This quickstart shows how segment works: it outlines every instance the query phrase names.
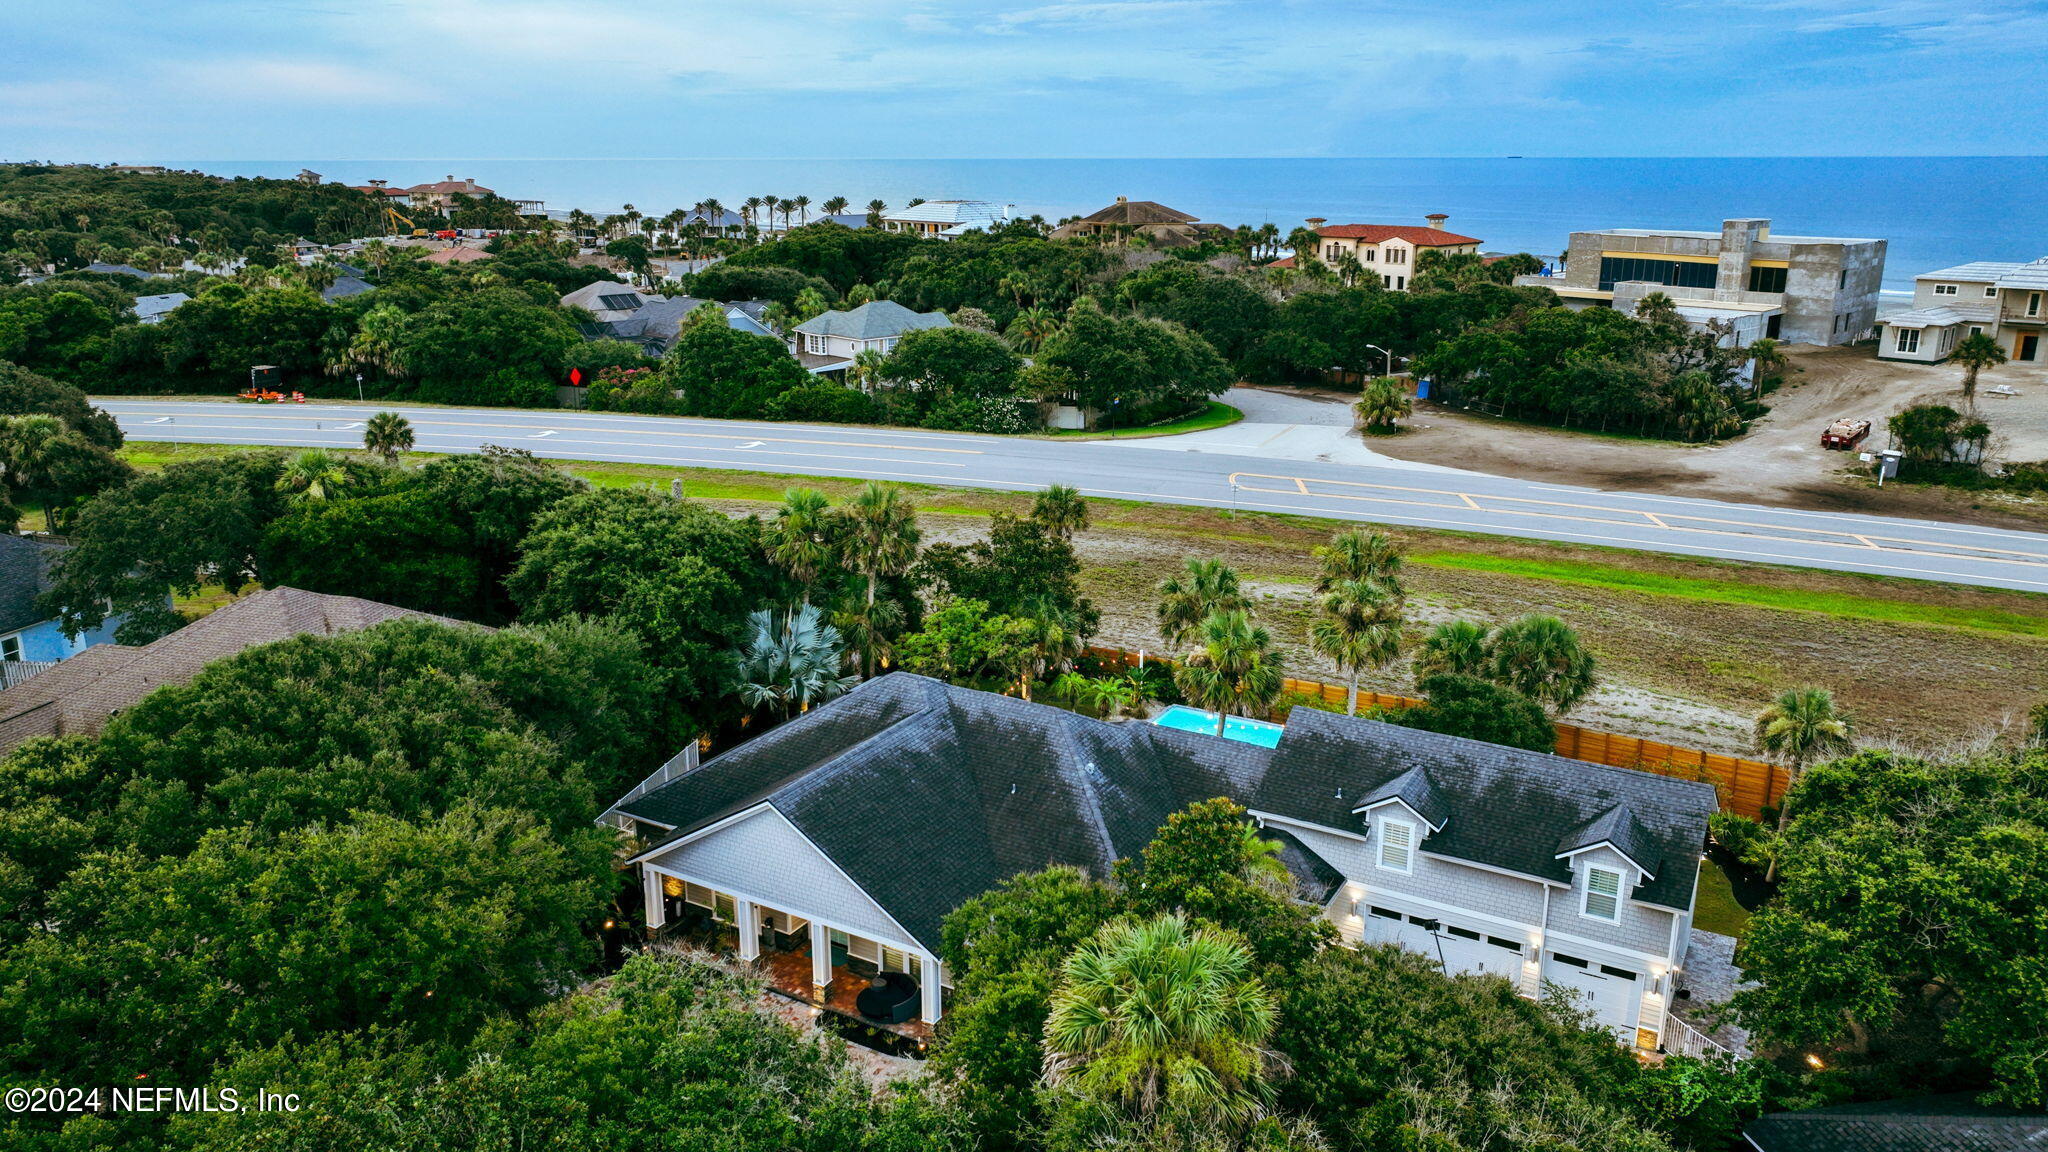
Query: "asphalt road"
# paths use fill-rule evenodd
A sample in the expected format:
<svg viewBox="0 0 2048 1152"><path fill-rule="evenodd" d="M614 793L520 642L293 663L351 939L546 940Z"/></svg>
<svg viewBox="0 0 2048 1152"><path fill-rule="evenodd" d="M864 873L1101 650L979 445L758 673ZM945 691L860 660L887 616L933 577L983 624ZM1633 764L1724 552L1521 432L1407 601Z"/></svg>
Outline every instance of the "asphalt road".
<svg viewBox="0 0 2048 1152"><path fill-rule="evenodd" d="M1160 450L1100 441L1001 438L965 434L550 411L402 407L422 451L472 452L489 443L521 448L546 457L889 480L1014 490L1065 482L1092 496L1326 517L2048 592L2048 535L1928 521L1768 508L1675 497L1594 491L1483 475L1265 458L1255 454ZM99 401L133 440L306 447L360 447L362 420L387 406L322 403L266 405L205 401Z"/></svg>

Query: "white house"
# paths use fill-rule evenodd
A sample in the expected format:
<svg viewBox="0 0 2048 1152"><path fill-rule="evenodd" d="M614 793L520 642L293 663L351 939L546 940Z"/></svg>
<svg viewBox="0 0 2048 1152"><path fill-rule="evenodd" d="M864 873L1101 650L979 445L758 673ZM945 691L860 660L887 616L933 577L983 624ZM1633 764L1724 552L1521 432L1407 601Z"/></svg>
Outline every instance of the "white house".
<svg viewBox="0 0 2048 1152"><path fill-rule="evenodd" d="M992 230L1007 223L1014 213L1014 205L972 200L928 200L916 205L882 213L883 230L929 237L952 238L973 229Z"/></svg>
<svg viewBox="0 0 2048 1152"><path fill-rule="evenodd" d="M813 374L847 370L862 351L888 352L909 332L951 326L950 320L941 312L919 313L891 300L875 300L846 311L828 311L796 326L791 335L791 350Z"/></svg>
<svg viewBox="0 0 2048 1152"><path fill-rule="evenodd" d="M1711 786L1296 707L1276 749L1138 723L1107 724L1063 710L895 672L703 764L681 756L608 811L606 821L635 836L650 928L684 917L731 926L742 958L760 961L783 991L833 1007L856 978L897 971L915 980L921 1021L940 1019L949 985L939 926L951 910L1014 874L1064 863L1104 877L1114 860L1138 853L1172 812L1216 795L1239 799L1280 846L1301 898L1321 910L1348 943L1396 943L1439 961L1448 972L1496 973L1527 997L1566 993L1584 1001L1623 1044L1650 1051L1672 1044L1680 1031L1667 1012L1689 958L1696 878L1716 794Z"/></svg>
<svg viewBox="0 0 2048 1152"><path fill-rule="evenodd" d="M2043 328L2048 325L2048 256L2027 263L1977 262L1917 275L1913 310L1880 319L1879 357L1935 363L1947 357L1964 336L1985 333L1999 343L2011 361L2026 363L2043 361Z"/></svg>

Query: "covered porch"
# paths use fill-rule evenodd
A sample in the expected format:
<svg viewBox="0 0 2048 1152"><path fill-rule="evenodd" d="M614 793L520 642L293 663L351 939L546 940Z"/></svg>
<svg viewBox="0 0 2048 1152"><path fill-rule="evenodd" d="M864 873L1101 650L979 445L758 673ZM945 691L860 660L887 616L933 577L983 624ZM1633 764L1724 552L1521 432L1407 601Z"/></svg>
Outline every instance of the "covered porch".
<svg viewBox="0 0 2048 1152"><path fill-rule="evenodd" d="M933 1027L945 1009L944 971L936 957L911 942L877 937L834 925L822 909L793 910L709 885L649 863L641 864L649 933L695 934L754 967L772 991L837 1018L829 1022L850 1039L863 1040L863 1031L879 1032L903 1042L889 1046L906 1054L920 1053L933 1037Z"/></svg>

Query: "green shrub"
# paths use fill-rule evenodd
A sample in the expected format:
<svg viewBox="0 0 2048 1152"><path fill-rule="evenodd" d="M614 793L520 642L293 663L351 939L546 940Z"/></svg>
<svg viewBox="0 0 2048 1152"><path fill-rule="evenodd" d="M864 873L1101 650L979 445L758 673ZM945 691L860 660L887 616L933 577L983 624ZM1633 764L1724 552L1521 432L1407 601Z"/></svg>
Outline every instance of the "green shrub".
<svg viewBox="0 0 2048 1152"><path fill-rule="evenodd" d="M877 404L869 395L848 387L826 383L818 383L788 390L768 402L765 413L768 419L779 420L869 424L877 422L880 414Z"/></svg>
<svg viewBox="0 0 2048 1152"><path fill-rule="evenodd" d="M1019 434L1037 430L1041 426L1032 402L1011 397L990 397L956 396L936 403L923 419L923 426L930 428L996 434Z"/></svg>
<svg viewBox="0 0 2048 1152"><path fill-rule="evenodd" d="M1709 817L1709 831L1712 838L1738 860L1749 866L1761 870L1769 867L1772 846L1772 832L1757 820L1736 813L1718 812Z"/></svg>

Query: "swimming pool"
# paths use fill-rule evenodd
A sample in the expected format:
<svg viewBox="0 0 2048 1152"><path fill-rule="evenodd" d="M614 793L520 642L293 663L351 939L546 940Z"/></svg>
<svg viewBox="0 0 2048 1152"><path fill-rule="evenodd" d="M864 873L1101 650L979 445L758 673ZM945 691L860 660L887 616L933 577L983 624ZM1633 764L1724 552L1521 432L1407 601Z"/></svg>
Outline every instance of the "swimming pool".
<svg viewBox="0 0 2048 1152"><path fill-rule="evenodd" d="M1280 725L1232 716L1226 719L1223 734L1225 738L1272 748L1277 746L1284 728ZM1168 708L1152 721L1157 725L1179 730L1214 735L1216 730L1216 713L1182 705L1176 705Z"/></svg>

